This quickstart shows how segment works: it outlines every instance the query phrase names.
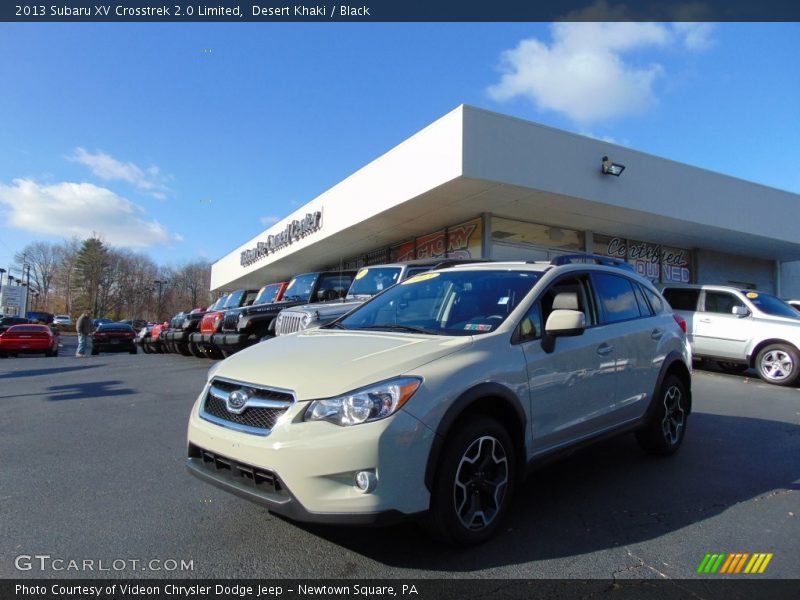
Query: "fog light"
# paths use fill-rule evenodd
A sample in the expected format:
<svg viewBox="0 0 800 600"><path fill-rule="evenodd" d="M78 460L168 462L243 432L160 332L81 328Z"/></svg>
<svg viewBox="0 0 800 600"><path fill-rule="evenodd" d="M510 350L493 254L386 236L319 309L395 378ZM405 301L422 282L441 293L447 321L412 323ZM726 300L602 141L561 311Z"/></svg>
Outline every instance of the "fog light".
<svg viewBox="0 0 800 600"><path fill-rule="evenodd" d="M356 474L355 481L357 489L364 493L370 493L377 487L377 477L372 471L361 471Z"/></svg>

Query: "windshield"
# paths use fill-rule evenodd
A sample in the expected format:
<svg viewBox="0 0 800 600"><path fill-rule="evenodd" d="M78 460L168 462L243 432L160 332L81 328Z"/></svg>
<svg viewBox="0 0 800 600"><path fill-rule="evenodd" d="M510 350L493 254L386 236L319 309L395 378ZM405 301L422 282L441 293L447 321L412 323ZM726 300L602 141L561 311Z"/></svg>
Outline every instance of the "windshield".
<svg viewBox="0 0 800 600"><path fill-rule="evenodd" d="M241 289L233 292L229 295L227 300L222 308L234 308L239 306L241 299L245 292L245 290Z"/></svg>
<svg viewBox="0 0 800 600"><path fill-rule="evenodd" d="M280 289L280 284L269 284L271 285L264 286L253 303L254 305L267 304L274 302L278 292Z"/></svg>
<svg viewBox="0 0 800 600"><path fill-rule="evenodd" d="M485 333L496 329L523 299L540 277L540 272L481 271L442 271L420 274L405 281L371 300L334 325L339 328L388 330L448 335L471 335Z"/></svg>
<svg viewBox="0 0 800 600"><path fill-rule="evenodd" d="M283 298L284 301L290 301L307 302L311 295L318 274L314 273L310 273L294 277L288 285Z"/></svg>
<svg viewBox="0 0 800 600"><path fill-rule="evenodd" d="M761 311L769 315L796 319L800 319L800 314L790 305L784 301L774 296L760 292L754 292L751 290L741 290L742 293Z"/></svg>
<svg viewBox="0 0 800 600"><path fill-rule="evenodd" d="M360 269L353 281L347 294L347 298L363 295L372 296L397 283L402 270L402 267L384 267L380 268L372 267Z"/></svg>
<svg viewBox="0 0 800 600"><path fill-rule="evenodd" d="M209 306L206 310L209 311L215 310L221 308L224 304L227 299L228 295L226 294L219 298Z"/></svg>

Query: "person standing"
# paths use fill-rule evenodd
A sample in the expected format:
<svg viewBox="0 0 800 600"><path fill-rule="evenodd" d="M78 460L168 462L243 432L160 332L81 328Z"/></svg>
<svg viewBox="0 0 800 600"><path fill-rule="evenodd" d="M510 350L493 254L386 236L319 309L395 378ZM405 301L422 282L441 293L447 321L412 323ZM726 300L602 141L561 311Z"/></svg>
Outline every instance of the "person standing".
<svg viewBox="0 0 800 600"><path fill-rule="evenodd" d="M78 336L78 345L76 353L76 357L86 357L91 343L90 337L91 333L91 311L87 309L83 313L78 319L76 325L76 329Z"/></svg>

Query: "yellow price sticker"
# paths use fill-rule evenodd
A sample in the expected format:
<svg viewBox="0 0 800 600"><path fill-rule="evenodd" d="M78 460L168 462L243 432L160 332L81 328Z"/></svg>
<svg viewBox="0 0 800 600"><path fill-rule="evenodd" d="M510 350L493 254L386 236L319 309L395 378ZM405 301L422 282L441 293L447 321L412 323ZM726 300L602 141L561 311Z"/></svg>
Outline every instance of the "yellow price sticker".
<svg viewBox="0 0 800 600"><path fill-rule="evenodd" d="M364 268L359 271L355 277L356 280L359 280L366 276L368 272L368 269Z"/></svg>
<svg viewBox="0 0 800 600"><path fill-rule="evenodd" d="M417 275L408 279L401 284L403 285L412 284L432 279L437 277L441 274L437 272L433 272L431 273L425 273Z"/></svg>
<svg viewBox="0 0 800 600"><path fill-rule="evenodd" d="M755 299L760 295L754 292L748 292L746 295L746 297L750 299Z"/></svg>

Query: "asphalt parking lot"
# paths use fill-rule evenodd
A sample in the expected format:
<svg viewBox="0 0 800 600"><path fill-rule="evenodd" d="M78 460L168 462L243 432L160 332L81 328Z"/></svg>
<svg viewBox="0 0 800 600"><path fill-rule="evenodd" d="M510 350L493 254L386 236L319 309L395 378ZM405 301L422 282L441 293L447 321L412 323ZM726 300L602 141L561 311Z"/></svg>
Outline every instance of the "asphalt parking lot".
<svg viewBox="0 0 800 600"><path fill-rule="evenodd" d="M483 546L462 551L432 542L419 527L404 525L386 528L340 528L296 525L194 479L184 469L186 417L212 362L177 355L111 354L74 359L74 339L66 337L60 358L34 356L0 360L0 577L108 577L109 572L15 568L16 556L45 555L66 560L139 561L112 575L130 577L462 578L692 578L706 552L762 552L775 554L762 578L800 578L800 389L771 387L753 378L695 370L694 407L683 449L670 460L644 456L631 436L615 439L534 472L517 494L515 508L500 535ZM191 561L192 570L156 571L141 567L153 561Z"/></svg>

